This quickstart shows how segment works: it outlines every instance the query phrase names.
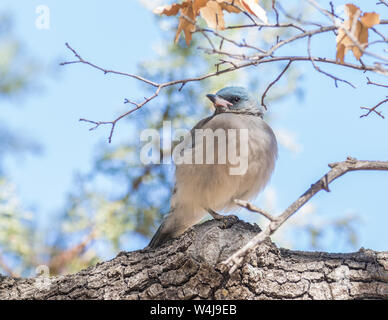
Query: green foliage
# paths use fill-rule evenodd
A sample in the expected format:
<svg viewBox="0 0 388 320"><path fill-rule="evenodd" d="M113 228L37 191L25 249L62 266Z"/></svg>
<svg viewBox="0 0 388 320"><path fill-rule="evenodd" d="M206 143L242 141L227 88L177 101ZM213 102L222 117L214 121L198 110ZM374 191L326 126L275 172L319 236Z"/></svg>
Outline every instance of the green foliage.
<svg viewBox="0 0 388 320"><path fill-rule="evenodd" d="M34 243L36 243L32 226L32 223L34 219L33 213L25 210L21 205L19 199L16 194L15 186L9 182L4 178L0 178L0 251L4 256L9 258L12 257L18 261L18 268L14 272L19 273L30 267L34 262L36 252Z"/></svg>
<svg viewBox="0 0 388 320"><path fill-rule="evenodd" d="M33 59L27 57L24 51L23 45L19 42L13 34L11 20L7 15L0 15L0 94L0 98L7 98L22 94L32 86L34 80L39 72L39 66L35 63Z"/></svg>
<svg viewBox="0 0 388 320"><path fill-rule="evenodd" d="M6 271L8 262L15 266L12 271L16 274L21 274L29 270L35 265L36 249L38 241L35 234L34 225L36 218L32 212L25 210L17 195L16 187L7 179L3 164L5 157L9 155L15 156L19 156L27 152L38 152L41 148L36 142L29 138L14 132L5 125L7 119L0 119L0 233L0 271ZM0 15L0 99L10 99L27 92L39 73L39 69L32 59L28 58L23 51L23 47L13 34L11 20L7 15Z"/></svg>

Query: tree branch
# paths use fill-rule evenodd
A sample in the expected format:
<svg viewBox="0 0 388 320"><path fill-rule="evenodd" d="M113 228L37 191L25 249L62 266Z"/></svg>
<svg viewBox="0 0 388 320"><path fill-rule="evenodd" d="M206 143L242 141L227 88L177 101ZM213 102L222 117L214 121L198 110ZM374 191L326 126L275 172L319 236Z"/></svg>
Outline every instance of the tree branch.
<svg viewBox="0 0 388 320"><path fill-rule="evenodd" d="M388 85L381 84L379 83L373 82L368 78L370 77L366 77L367 79L367 84L369 85L373 85L381 87L388 88Z"/></svg>
<svg viewBox="0 0 388 320"><path fill-rule="evenodd" d="M226 30L242 28L258 28L258 31L268 28L289 28L297 30L297 34L292 35L282 40L277 36L276 43L265 49L259 47L255 44L250 44L245 41L238 41L226 36L219 31L199 27L196 22L183 15L182 17L196 26L196 30L204 36L211 48L199 48L210 54L215 54L219 56L219 62L215 64L216 71L205 74L201 76L159 83L134 74L103 68L85 59L66 42L66 46L74 55L77 60L61 63L61 65L67 65L80 63L85 64L106 74L110 73L133 78L155 88L153 94L139 102L126 99L124 103L131 103L134 107L112 121L96 121L83 118L79 120L92 124L91 131L102 125L110 125L111 129L108 139L110 144L116 126L119 121L142 107L150 101L155 99L164 88L180 84L179 92L187 83L200 81L248 67L273 62L284 61L288 63L283 71L266 89L261 100L263 107L267 109L264 99L268 91L284 74L292 62L303 61L310 61L315 70L333 79L335 86L339 80L353 87L352 83L322 70L317 63L327 63L364 72L368 71L383 74L388 74L388 70L385 66L388 58L372 52L367 52L364 48L351 33L336 22L333 4L330 3L331 11L323 9L312 0L308 0L315 8L331 20L332 25L326 26L321 23L306 21L291 16L274 0L272 0L272 8L276 17L276 24L264 24L256 22L248 12L242 11L251 21L251 23L226 27ZM323 57L312 57L311 52L311 37L328 32L336 32L340 27L363 53L382 61L367 65L360 60L361 64L343 63ZM276 56L278 49L307 37L308 39L307 48L308 56ZM254 54L238 53L221 49L224 42L239 48L258 51ZM296 23L280 23L280 11L287 17L298 22ZM376 30L371 29L376 33L383 39L372 43L387 43L386 37ZM218 50L212 37L221 40ZM304 25L316 26L311 30L305 30ZM388 20L381 19L380 25L388 24ZM368 114L376 111L377 106L369 109ZM384 0L378 4L387 4ZM232 0L230 5L235 6Z"/></svg>
<svg viewBox="0 0 388 320"><path fill-rule="evenodd" d="M223 262L229 268L229 273L232 274L240 265L247 254L279 229L281 225L285 222L318 192L322 190L330 191L328 187L330 183L348 172L364 170L375 170L388 171L388 161L361 161L349 157L346 161L329 164L331 170L315 183L302 195L295 201L279 216L274 218L271 222L266 229L261 232L254 237L245 245ZM253 209L254 205L246 205ZM258 212L262 213L260 209Z"/></svg>
<svg viewBox="0 0 388 320"><path fill-rule="evenodd" d="M360 107L360 109L365 110L367 110L368 111L364 114L359 117L361 118L369 116L370 113L375 113L382 118L385 119L381 112L377 111L376 109L383 104L388 102L388 95L387 98L384 100L378 103L378 104L371 108L367 107Z"/></svg>
<svg viewBox="0 0 388 320"><path fill-rule="evenodd" d="M247 258L247 263L240 267L238 274L231 276L220 262L246 243L260 231L259 227L237 220L227 226L220 220L210 220L192 228L177 239L170 241L156 250L144 249L131 252L122 252L114 259L100 263L74 274L49 277L23 278L0 277L0 300L8 299L61 300L89 300L93 299L118 300L186 300L193 299L220 300L245 299L243 300L266 299L286 300L297 299L341 300L348 299L388 299L388 280L387 275L388 253L362 249L357 252L341 254L335 253L295 251L279 248L269 241L263 243ZM151 318L149 308L145 308L143 319Z"/></svg>
<svg viewBox="0 0 388 320"><path fill-rule="evenodd" d="M346 80L340 78L320 69L315 63L313 59L311 59L311 36L308 37L308 42L307 49L310 60L315 70L333 79L334 81L335 87L338 87L337 81L343 82L355 89L356 87L350 82Z"/></svg>
<svg viewBox="0 0 388 320"><path fill-rule="evenodd" d="M276 221L277 218L272 215L268 212L262 209L257 207L250 203L246 201L238 199L235 199L234 202L238 205L245 208L250 211L253 212L258 213L266 218L271 221Z"/></svg>
<svg viewBox="0 0 388 320"><path fill-rule="evenodd" d="M264 102L265 97L270 88L278 81L280 80L280 79L287 70L293 61L291 59L283 70L274 81L271 82L264 92L262 96L261 103L261 104L267 111L267 107L265 103Z"/></svg>

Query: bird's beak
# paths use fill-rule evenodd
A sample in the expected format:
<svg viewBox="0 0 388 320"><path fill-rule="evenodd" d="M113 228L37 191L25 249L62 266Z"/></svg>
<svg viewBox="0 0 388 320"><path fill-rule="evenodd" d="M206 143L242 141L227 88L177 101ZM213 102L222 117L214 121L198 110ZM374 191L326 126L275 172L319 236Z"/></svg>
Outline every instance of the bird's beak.
<svg viewBox="0 0 388 320"><path fill-rule="evenodd" d="M206 95L209 99L214 105L216 108L219 107L228 108L228 106L233 105L233 104L217 95L213 94L208 94Z"/></svg>

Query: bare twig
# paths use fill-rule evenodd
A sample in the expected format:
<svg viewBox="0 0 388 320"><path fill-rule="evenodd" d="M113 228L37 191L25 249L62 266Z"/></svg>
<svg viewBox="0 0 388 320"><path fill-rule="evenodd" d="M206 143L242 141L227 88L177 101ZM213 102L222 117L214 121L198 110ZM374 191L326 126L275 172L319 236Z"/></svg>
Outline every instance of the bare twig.
<svg viewBox="0 0 388 320"><path fill-rule="evenodd" d="M388 2L384 0L379 0L379 2L375 4L378 5L382 5L380 4L387 6L388 8Z"/></svg>
<svg viewBox="0 0 388 320"><path fill-rule="evenodd" d="M217 37L224 41L231 43L236 46L242 48L247 48L255 50L260 52L265 53L266 51L262 49L255 46L252 46L243 41L244 42L238 42L232 39L226 37L221 34L215 30L210 29L202 28L197 27L196 33L197 32L199 32L205 35L207 34L205 33L211 33L215 35ZM216 49L214 45L211 45L212 49ZM210 43L211 41L209 37L208 36L207 38Z"/></svg>
<svg viewBox="0 0 388 320"><path fill-rule="evenodd" d="M238 199L235 199L234 202L238 205L245 208L249 211L258 213L262 215L266 218L271 221L276 221L277 218L272 215L268 212L262 209L257 207L250 203L246 201Z"/></svg>
<svg viewBox="0 0 388 320"><path fill-rule="evenodd" d="M125 103L132 104L133 108L129 110L114 120L110 121L95 121L82 118L80 121L92 124L91 131L102 125L111 125L108 141L112 142L112 138L117 122L129 115L157 97L164 88L180 84L179 92L187 83L201 81L216 76L252 66L257 66L261 64L280 61L284 61L288 63L283 71L268 87L263 94L261 103L266 108L264 99L268 91L283 75L292 62L305 61L310 61L315 70L333 79L335 84L340 81L354 87L353 83L322 70L317 63L326 63L365 72L369 71L384 74L388 74L387 64L388 58L375 53L365 51L365 46L360 44L351 32L338 23L339 19L334 11L334 5L330 3L331 10L326 10L318 6L314 0L307 0L332 21L332 25L325 25L292 17L286 12L276 0L272 0L272 8L276 17L276 24L265 24L256 22L249 13L243 11L251 23L226 27L226 29L249 28L258 28L259 33L263 28L290 28L300 31L284 39L277 38L276 42L268 48L262 48L255 44L250 44L243 40L234 40L221 31L202 28L189 18L183 15L180 16L196 26L196 31L202 34L208 41L210 48L200 48L208 54L215 54L219 56L219 62L215 64L217 70L201 76L159 83L134 74L107 69L99 66L85 59L66 42L67 47L75 56L77 60L61 63L61 65L77 64L79 63L88 65L106 74L110 73L136 79L154 88L154 93L137 103L126 98ZM323 57L312 57L311 52L311 37L329 32L335 32L340 28L344 29L345 34L349 37L362 52L380 60L366 65L362 60L359 65L346 62L340 63L336 60ZM277 52L280 48L308 37L308 56L278 56ZM246 52L233 52L227 49L222 49L224 43L228 43L239 48L247 49ZM369 43L387 43L387 38L379 31L372 29L382 39ZM280 23L280 13L297 22ZM221 40L218 49L213 37ZM388 20L381 19L380 24L388 24ZM256 53L248 55L249 51L255 49ZM305 30L304 25L309 25L310 30ZM229 4L237 8L233 0ZM377 112L372 107L372 112ZM312 25L317 27L311 29ZM385 0L380 3L385 4Z"/></svg>
<svg viewBox="0 0 388 320"><path fill-rule="evenodd" d="M370 107L360 107L360 109L365 110L367 110L368 111L364 114L359 117L361 118L366 117L373 113L377 114L380 117L384 119L386 119L385 118L380 111L377 110L377 108L383 104L388 102L388 95L385 99L381 101L373 107L369 108ZM369 77L365 77L367 78L367 84L385 88L388 88L388 85L383 84L371 81Z"/></svg>
<svg viewBox="0 0 388 320"><path fill-rule="evenodd" d="M244 258L249 251L253 250L262 242L279 229L281 225L285 222L318 192L322 190L328 191L328 185L333 181L348 172L366 170L373 170L388 171L388 161L361 161L348 157L346 161L329 164L331 170L315 183L302 195L295 201L279 216L269 224L267 228L258 234L253 238L244 246L222 263L229 267L229 274L233 273L243 261Z"/></svg>
<svg viewBox="0 0 388 320"><path fill-rule="evenodd" d="M368 78L370 77L366 77L367 79L367 84L369 85L373 85L381 87L388 88L388 85L381 84L379 83L373 82Z"/></svg>
<svg viewBox="0 0 388 320"><path fill-rule="evenodd" d="M265 103L264 102L265 97L270 88L278 81L280 80L280 79L287 70L293 61L291 59L283 70L274 81L271 82L264 92L262 96L261 103L261 104L267 111L267 107Z"/></svg>
<svg viewBox="0 0 388 320"><path fill-rule="evenodd" d="M158 84L154 82L137 75L118 71L105 69L90 62L85 60L67 43L65 43L66 47L71 51L72 51L75 56L78 60L68 62L64 62L60 63L61 66L80 63L86 64L92 67L101 71L105 74L106 74L110 73L129 77L134 78L141 81L153 86L157 88Z"/></svg>
<svg viewBox="0 0 388 320"><path fill-rule="evenodd" d="M276 24L279 25L279 13L277 9L276 8L276 0L272 0L272 8L275 13L276 19Z"/></svg>
<svg viewBox="0 0 388 320"><path fill-rule="evenodd" d="M236 29L255 28L259 28L259 30L263 28L293 28L298 30L302 32L307 32L303 28L295 24L291 23L268 24L264 24L256 23L254 24L250 24L236 25L228 26L225 28L226 30L231 29Z"/></svg>
<svg viewBox="0 0 388 320"><path fill-rule="evenodd" d="M383 104L388 102L388 95L387 98L384 100L378 103L378 104L371 108L367 107L360 107L360 109L365 110L367 110L367 112L359 117L361 118L369 116L369 114L373 112L374 113L381 117L381 118L385 119L385 118L380 111L377 111L376 109Z"/></svg>
<svg viewBox="0 0 388 320"><path fill-rule="evenodd" d="M337 81L343 82L354 88L356 87L350 82L346 80L340 78L320 69L316 64L313 59L310 59L314 69L323 74L333 79L334 81L335 87L338 87ZM307 49L309 57L311 58L311 36L308 37L308 42Z"/></svg>
<svg viewBox="0 0 388 320"><path fill-rule="evenodd" d="M78 59L77 61L65 62L61 63L61 65L65 65L79 63L85 64L105 73L103 74L111 73L131 77L146 83L156 88L155 93L148 97L145 97L143 101L139 103L126 99L124 103L129 103L135 106L135 107L124 113L114 120L110 121L97 121L81 118L80 121L90 123L94 125L94 126L88 130L94 130L103 125L110 125L111 127L110 133L108 139L109 143L111 143L113 134L117 124L120 120L131 114L135 111L141 108L146 104L158 96L163 88L180 84L181 88L188 83L201 81L208 78L235 71L239 69L277 61L286 61L290 62L299 61L313 61L338 65L338 62L332 59L316 57L290 56L268 57L246 62L238 65L232 62L229 62L232 66L222 70L216 70L216 72L209 73L202 76L171 81L163 83L157 83L136 75L112 70L105 69L90 62L83 59L69 44L65 44L75 55ZM361 66L349 63L344 63L340 66L358 70L367 71L374 71L378 70L378 66L367 66L363 65Z"/></svg>

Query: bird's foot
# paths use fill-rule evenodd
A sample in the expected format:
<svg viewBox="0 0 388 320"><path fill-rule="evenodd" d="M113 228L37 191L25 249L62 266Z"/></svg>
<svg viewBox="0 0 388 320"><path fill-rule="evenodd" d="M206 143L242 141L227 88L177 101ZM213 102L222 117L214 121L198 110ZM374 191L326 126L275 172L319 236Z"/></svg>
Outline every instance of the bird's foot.
<svg viewBox="0 0 388 320"><path fill-rule="evenodd" d="M226 216L219 214L213 210L211 209L207 209L208 213L216 220L224 220L222 219Z"/></svg>
<svg viewBox="0 0 388 320"><path fill-rule="evenodd" d="M237 216L233 215L222 215L218 213L211 209L207 209L208 213L216 220L223 222L222 230L223 229L227 229L229 228L239 220Z"/></svg>

